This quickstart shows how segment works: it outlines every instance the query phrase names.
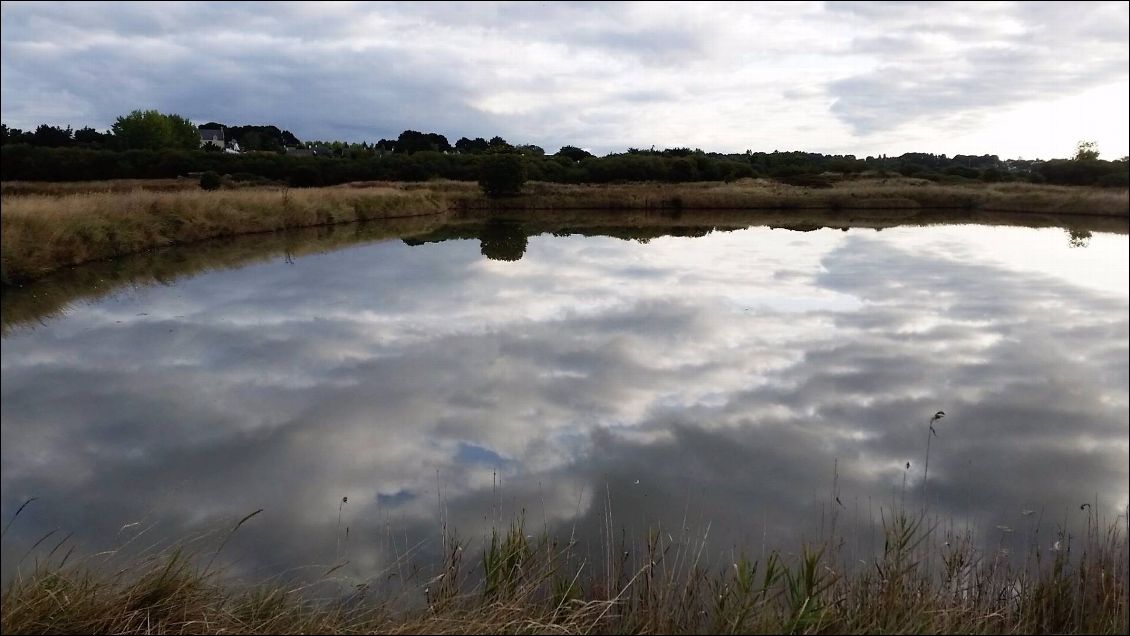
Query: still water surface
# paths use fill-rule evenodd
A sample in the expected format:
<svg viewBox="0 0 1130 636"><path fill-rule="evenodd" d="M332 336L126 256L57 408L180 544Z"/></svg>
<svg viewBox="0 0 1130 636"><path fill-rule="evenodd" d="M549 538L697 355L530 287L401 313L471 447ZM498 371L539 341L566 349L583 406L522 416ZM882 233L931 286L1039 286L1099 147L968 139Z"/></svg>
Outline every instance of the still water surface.
<svg viewBox="0 0 1130 636"><path fill-rule="evenodd" d="M835 513L856 549L882 507L929 504L931 513L994 541L1029 533L1040 514L1046 526L1077 523L1082 501L1113 517L1126 511L1128 492L1128 245L1125 233L1070 239L1063 230L969 225L808 231L756 227L695 237L659 236L642 241L600 236L525 234L495 223L477 240L392 240L202 273L169 283L126 288L24 325L7 325L2 343L2 522L30 497L36 497L3 538L4 577L33 542L55 528L88 551L118 546L143 527L149 544L227 526L252 510L263 509L224 549L242 571L261 574L349 558L345 572L362 578L377 571L407 546L435 544L443 520L471 540L523 511L529 524L599 540L602 527L637 533L650 526L709 528L712 547L796 545ZM922 486L928 418L943 409L931 446L927 490Z"/></svg>

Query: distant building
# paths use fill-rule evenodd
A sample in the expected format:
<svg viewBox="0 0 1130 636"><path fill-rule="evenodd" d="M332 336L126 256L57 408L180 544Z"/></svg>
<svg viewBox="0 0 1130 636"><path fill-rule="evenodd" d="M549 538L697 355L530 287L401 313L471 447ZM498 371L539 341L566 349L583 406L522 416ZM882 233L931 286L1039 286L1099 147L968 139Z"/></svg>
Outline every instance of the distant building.
<svg viewBox="0 0 1130 636"><path fill-rule="evenodd" d="M212 145L222 150L225 148L224 133L224 129L211 129L199 128L200 142L201 147Z"/></svg>
<svg viewBox="0 0 1130 636"><path fill-rule="evenodd" d="M231 154L237 154L241 153L241 149L237 140L232 140L227 142L224 152Z"/></svg>

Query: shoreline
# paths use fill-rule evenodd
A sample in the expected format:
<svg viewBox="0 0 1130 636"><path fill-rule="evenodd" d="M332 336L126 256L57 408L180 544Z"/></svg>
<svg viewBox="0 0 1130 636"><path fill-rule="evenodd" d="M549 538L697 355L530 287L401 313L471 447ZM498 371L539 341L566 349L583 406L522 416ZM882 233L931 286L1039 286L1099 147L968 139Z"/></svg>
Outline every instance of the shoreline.
<svg viewBox="0 0 1130 636"><path fill-rule="evenodd" d="M759 180L673 184L567 185L536 182L528 184L520 197L487 199L473 182L438 181L417 183L360 182L322 188L298 189L270 187L229 188L211 192L175 186L164 179L153 184L98 182L49 185L45 193L27 194L27 184L12 182L4 184L0 214L0 283L6 286L28 282L64 268L175 245L187 245L211 239L376 220L426 216L438 217L490 214L539 216L549 212L570 213L598 211L629 216L635 212L695 213L721 211L805 216L815 213L912 216L927 213L1052 215L1118 221L1130 217L1126 190L1022 184L938 185L918 179L847 180L829 188L797 187Z"/></svg>
<svg viewBox="0 0 1130 636"><path fill-rule="evenodd" d="M482 240L482 231L494 219L506 220L526 237L561 233L612 237L624 240L662 236L692 236L751 228L804 232L825 228L840 230L875 231L898 228L949 225L1009 226L1035 228L1055 228L1078 233L1128 234L1127 221L1109 216L1036 214L1011 212L920 210L851 211L655 210L602 211L586 210L547 210L500 214L470 211L399 217L218 237L191 243L150 248L135 253L59 268L26 283L0 286L0 336L62 312L73 302L99 298L123 287L164 284L213 270L235 269L274 258L289 258L393 240L423 243L449 239Z"/></svg>

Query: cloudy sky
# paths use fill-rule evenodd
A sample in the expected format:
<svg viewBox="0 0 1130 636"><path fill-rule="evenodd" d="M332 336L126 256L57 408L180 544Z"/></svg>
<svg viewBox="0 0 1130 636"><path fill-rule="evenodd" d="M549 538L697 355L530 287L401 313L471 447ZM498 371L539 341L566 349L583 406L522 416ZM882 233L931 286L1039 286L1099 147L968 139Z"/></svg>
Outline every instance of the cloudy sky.
<svg viewBox="0 0 1130 636"><path fill-rule="evenodd" d="M535 143L552 152L565 143L603 153L633 147L689 146L718 151L801 150L862 155L916 151L1042 158L1069 156L1078 140L1096 140L1104 159L1127 155L1130 133L1130 16L1127 3L690 3L684 4L538 3L22 3L2 3L2 121L25 130L40 123L107 128L117 116L139 107L179 113L197 122L277 124L304 139L374 140L410 129L441 132L450 138L501 135L512 142Z"/></svg>

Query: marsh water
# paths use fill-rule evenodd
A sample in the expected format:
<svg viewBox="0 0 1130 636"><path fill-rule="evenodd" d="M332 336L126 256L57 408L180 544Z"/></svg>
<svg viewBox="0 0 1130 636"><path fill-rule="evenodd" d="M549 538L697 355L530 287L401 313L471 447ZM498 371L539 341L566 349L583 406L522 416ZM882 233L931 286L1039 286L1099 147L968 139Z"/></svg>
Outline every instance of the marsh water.
<svg viewBox="0 0 1130 636"><path fill-rule="evenodd" d="M524 515L528 526L600 542L609 530L642 536L650 526L709 535L711 549L797 547L801 536L818 537L836 519L852 550L866 550L882 513L900 505L925 509L947 526L969 528L989 542L1053 542L1056 525L1072 526L1094 510L1112 519L1126 512L1128 493L1128 245L1124 219L1114 232L967 223L884 227L773 226L729 220L728 225L673 220L639 225L542 226L497 220L451 225L317 231L313 239L260 237L98 265L5 292L2 350L2 522L35 497L3 535L4 576L31 563L28 550L47 533L41 552L65 537L87 553L127 545L155 546L221 529L262 508L223 548L233 566L252 576L348 561L341 574L372 577L405 552L433 553L444 523L474 544L494 525Z"/></svg>

